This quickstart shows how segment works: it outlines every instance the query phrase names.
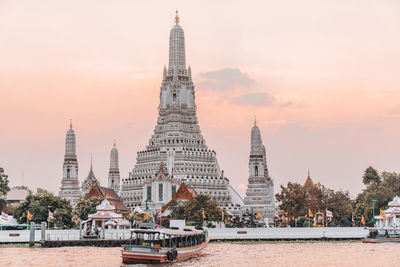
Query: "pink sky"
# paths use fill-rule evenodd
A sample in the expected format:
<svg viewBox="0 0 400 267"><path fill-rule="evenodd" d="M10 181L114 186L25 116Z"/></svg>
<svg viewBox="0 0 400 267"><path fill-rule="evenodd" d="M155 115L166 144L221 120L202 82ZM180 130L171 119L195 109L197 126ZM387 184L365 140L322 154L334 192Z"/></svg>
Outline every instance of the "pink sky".
<svg viewBox="0 0 400 267"><path fill-rule="evenodd" d="M187 61L191 65L196 86L196 98L200 127L209 147L217 152L220 166L240 193L244 193L242 184L247 184L250 132L255 114L266 146L270 173L275 181L275 190L289 181L304 182L309 168L314 180L335 189L349 190L354 197L363 187L361 181L362 171L371 165L381 171L400 171L399 155L400 145L400 1L354 1L348 0L326 1L293 1L289 4L277 1L215 1L121 1L0 1L0 164L9 175L12 186L21 184L21 177L24 172L23 183L33 189L41 187L57 193L61 182L65 135L71 117L76 131L80 181L87 177L92 152L95 175L105 185L108 173L109 153L115 137L119 148L121 177L127 177L135 164L137 151L144 149L156 123L163 66L168 63L168 39L176 8L180 10L181 24L185 32Z"/></svg>

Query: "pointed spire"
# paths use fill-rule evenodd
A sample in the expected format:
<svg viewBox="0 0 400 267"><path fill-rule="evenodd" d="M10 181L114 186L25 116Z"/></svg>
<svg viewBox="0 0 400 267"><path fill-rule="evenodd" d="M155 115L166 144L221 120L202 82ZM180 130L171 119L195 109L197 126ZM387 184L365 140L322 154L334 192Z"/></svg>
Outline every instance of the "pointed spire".
<svg viewBox="0 0 400 267"><path fill-rule="evenodd" d="M72 129L72 119L70 119L70 129Z"/></svg>
<svg viewBox="0 0 400 267"><path fill-rule="evenodd" d="M188 78L190 82L192 79L191 67L189 64L188 69Z"/></svg>
<svg viewBox="0 0 400 267"><path fill-rule="evenodd" d="M257 122L256 115L254 117L254 126L257 126Z"/></svg>
<svg viewBox="0 0 400 267"><path fill-rule="evenodd" d="M114 143L113 146L115 149L116 145L116 139L114 139Z"/></svg>
<svg viewBox="0 0 400 267"><path fill-rule="evenodd" d="M308 168L308 178L312 178L310 176L310 170Z"/></svg>
<svg viewBox="0 0 400 267"><path fill-rule="evenodd" d="M179 22L179 20L178 9L176 10L175 23L178 24Z"/></svg>
<svg viewBox="0 0 400 267"><path fill-rule="evenodd" d="M93 157L91 152L91 159L90 172L93 172L92 164L93 166L92 162L93 164L93 159L92 161Z"/></svg>
<svg viewBox="0 0 400 267"><path fill-rule="evenodd" d="M166 81L167 73L166 67L164 64L163 75L163 81Z"/></svg>

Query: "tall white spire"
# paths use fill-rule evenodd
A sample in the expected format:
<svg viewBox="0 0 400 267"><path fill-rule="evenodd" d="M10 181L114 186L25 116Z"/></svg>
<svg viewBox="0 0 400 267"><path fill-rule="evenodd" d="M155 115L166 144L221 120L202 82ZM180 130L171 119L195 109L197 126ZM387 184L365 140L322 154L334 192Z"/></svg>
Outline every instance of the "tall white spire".
<svg viewBox="0 0 400 267"><path fill-rule="evenodd" d="M176 15L175 20L176 25L173 26L170 32L169 53L169 70L173 70L175 69L182 72L186 70L185 55L185 45L184 32L182 28L179 24L179 20L178 11L176 11Z"/></svg>
<svg viewBox="0 0 400 267"><path fill-rule="evenodd" d="M111 148L110 157L110 166L108 180L108 187L114 189L114 191L119 192L120 188L120 177L118 157L118 151L116 147L116 143L114 139L114 144L112 150Z"/></svg>
<svg viewBox="0 0 400 267"><path fill-rule="evenodd" d="M65 153L63 167L63 176L59 195L64 198L70 201L72 205L76 204L80 197L80 193L78 175L78 164L76 152L76 139L74 130L72 128L72 119L70 122L70 127L66 134L65 147Z"/></svg>

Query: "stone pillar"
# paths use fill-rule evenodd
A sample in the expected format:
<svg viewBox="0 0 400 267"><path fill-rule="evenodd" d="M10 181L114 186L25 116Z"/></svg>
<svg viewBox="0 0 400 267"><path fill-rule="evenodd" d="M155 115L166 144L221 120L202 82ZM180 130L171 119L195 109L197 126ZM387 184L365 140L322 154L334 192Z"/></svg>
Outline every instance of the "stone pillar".
<svg viewBox="0 0 400 267"><path fill-rule="evenodd" d="M45 241L45 236L46 226L46 222L42 222L41 225L41 241Z"/></svg>
<svg viewBox="0 0 400 267"><path fill-rule="evenodd" d="M30 232L29 247L33 247L35 242L35 223L33 222L31 222L30 227Z"/></svg>
<svg viewBox="0 0 400 267"><path fill-rule="evenodd" d="M82 239L82 220L79 220L79 239Z"/></svg>

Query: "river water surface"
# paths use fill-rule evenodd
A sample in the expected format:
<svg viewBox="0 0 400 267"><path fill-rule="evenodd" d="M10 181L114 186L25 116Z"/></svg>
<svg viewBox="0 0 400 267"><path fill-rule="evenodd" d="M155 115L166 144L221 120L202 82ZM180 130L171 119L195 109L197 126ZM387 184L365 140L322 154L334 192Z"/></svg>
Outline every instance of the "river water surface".
<svg viewBox="0 0 400 267"><path fill-rule="evenodd" d="M172 264L168 264L168 266L267 266L275 267L292 266L319 266L323 267L330 266L344 267L349 266L380 266L385 267L400 266L400 244L393 243L381 244L364 244L360 242L315 242L293 243L258 243L211 243L205 250L203 256L185 261ZM121 266L120 248L75 247L53 248L25 248L12 247L8 248L0 248L0 266Z"/></svg>

